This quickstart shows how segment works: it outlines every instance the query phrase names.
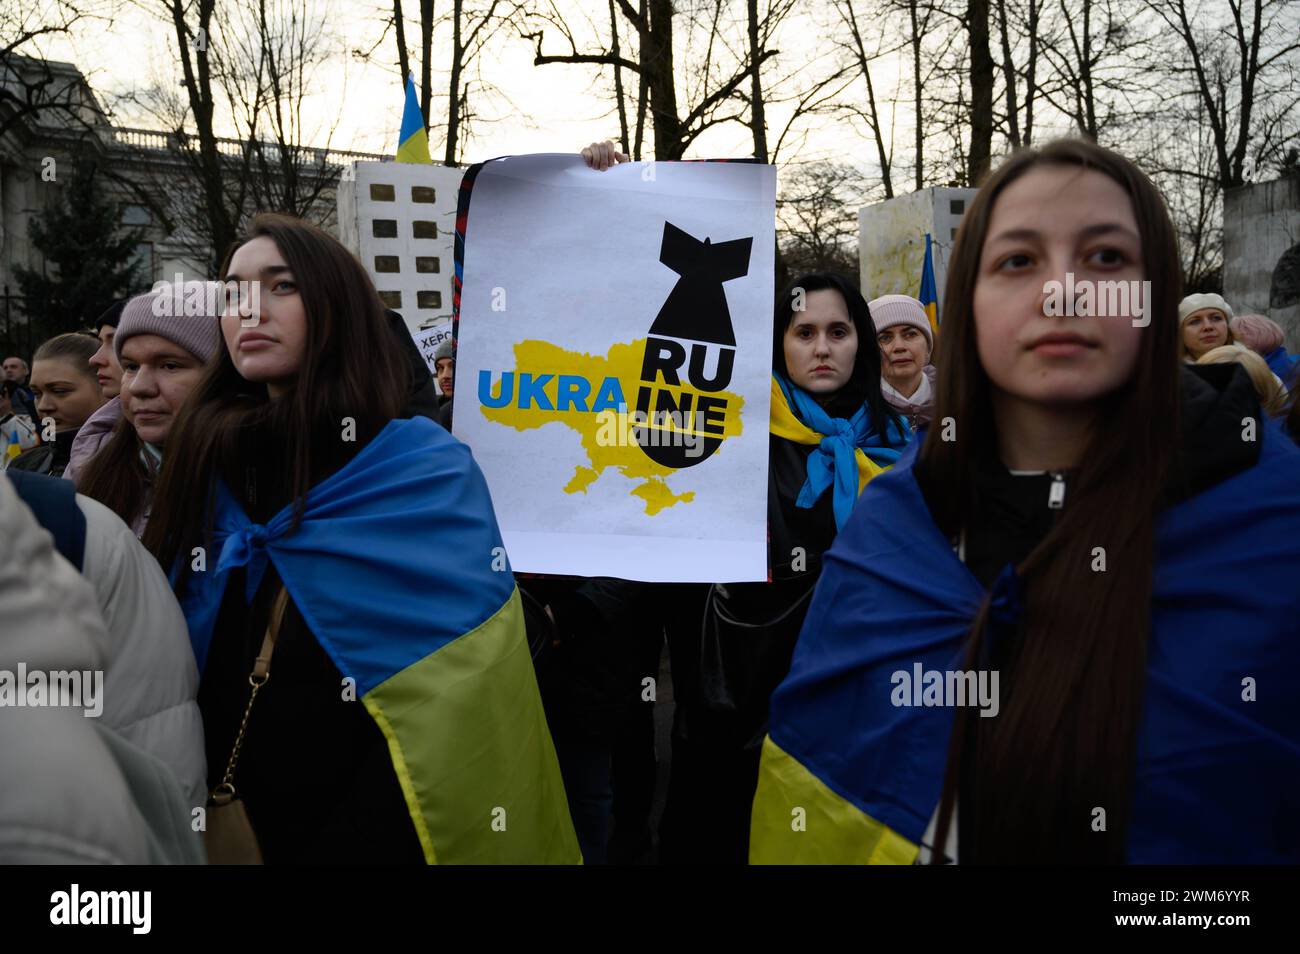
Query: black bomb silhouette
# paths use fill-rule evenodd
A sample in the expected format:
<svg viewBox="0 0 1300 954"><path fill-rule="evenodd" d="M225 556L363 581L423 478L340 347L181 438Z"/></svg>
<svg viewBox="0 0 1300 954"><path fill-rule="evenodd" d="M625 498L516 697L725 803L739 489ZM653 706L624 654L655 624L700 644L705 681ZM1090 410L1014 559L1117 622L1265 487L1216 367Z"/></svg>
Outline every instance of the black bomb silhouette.
<svg viewBox="0 0 1300 954"><path fill-rule="evenodd" d="M713 245L708 237L701 241L666 221L659 260L680 276L654 320L645 348L632 432L644 453L657 463L677 469L693 466L710 457L722 443L728 400L714 395L728 387L734 367L736 344L723 283L747 275L753 238L743 238ZM718 352L711 377L705 370L710 350ZM691 434L691 442L666 439Z"/></svg>

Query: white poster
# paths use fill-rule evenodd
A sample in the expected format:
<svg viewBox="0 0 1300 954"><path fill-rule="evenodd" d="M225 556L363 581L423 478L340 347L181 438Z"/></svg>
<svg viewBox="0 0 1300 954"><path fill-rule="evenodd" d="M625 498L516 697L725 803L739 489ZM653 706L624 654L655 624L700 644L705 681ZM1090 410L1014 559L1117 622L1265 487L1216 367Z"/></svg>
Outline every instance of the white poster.
<svg viewBox="0 0 1300 954"><path fill-rule="evenodd" d="M452 320L448 320L434 324L430 327L412 332L412 337L432 375L437 376L436 359L436 349L445 342L452 340L453 334Z"/></svg>
<svg viewBox="0 0 1300 954"><path fill-rule="evenodd" d="M676 162L629 163L596 173L574 154L510 157L483 164L472 187L466 225L456 370L454 434L470 446L488 481L512 567L517 571L667 582L756 581L767 579L766 527L769 408L773 303L775 168L748 163Z"/></svg>

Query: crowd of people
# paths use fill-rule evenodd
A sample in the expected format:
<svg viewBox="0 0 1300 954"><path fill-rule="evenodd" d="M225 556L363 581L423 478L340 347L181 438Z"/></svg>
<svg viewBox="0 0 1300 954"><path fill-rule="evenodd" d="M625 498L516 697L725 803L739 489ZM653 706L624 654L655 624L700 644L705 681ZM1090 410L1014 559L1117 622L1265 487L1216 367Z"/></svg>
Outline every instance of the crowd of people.
<svg viewBox="0 0 1300 954"><path fill-rule="evenodd" d="M768 511L769 583L684 584L514 576L473 450L451 436L455 353L445 342L430 369L355 257L326 232L283 214L256 215L209 284L157 289L111 304L88 331L60 335L3 362L0 596L5 667L103 669L104 717L86 722L59 708L0 711L0 861L715 863L778 862L1041 863L1300 861L1300 639L1300 406L1293 399L1300 368L1265 315L1237 315L1220 294L1183 295L1176 235L1160 193L1131 161L1087 141L1063 140L1009 157L976 194L955 243L937 326L917 299L895 292L867 300L849 275L805 273L777 293L773 315ZM1057 318L1045 306L1048 284L1071 272L1076 282L1148 282L1147 315ZM898 675L926 671L993 674L993 700L900 702ZM655 831L655 678L666 643L674 707L668 793ZM602 142L582 151L597 172L629 158ZM202 315L170 306L181 298L207 301ZM261 295L212 297L255 281Z"/></svg>

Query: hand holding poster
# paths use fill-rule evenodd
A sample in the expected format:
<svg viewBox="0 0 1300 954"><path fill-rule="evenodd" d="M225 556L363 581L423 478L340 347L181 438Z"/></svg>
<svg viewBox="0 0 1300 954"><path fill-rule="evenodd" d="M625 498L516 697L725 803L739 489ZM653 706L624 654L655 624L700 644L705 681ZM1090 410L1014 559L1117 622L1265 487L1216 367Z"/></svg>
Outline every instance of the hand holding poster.
<svg viewBox="0 0 1300 954"><path fill-rule="evenodd" d="M512 566L519 571L662 581L766 580L767 467L773 285L775 168L745 163L627 163L601 173L568 154L507 158L475 169L464 225L463 277L458 329L455 433L471 447L487 478Z"/></svg>

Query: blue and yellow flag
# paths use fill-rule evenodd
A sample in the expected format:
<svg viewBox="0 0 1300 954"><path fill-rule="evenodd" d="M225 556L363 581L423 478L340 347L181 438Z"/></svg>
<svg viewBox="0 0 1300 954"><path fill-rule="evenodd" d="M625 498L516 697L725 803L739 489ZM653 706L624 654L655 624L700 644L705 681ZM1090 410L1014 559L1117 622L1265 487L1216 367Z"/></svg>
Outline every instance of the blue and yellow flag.
<svg viewBox="0 0 1300 954"><path fill-rule="evenodd" d="M1300 838L1292 825L1300 781L1300 642L1295 637L1300 594L1300 452L1271 420L1262 430L1258 464L1163 512L1158 525L1145 688L1132 785L1126 861L1141 864L1294 864L1300 861ZM786 679L773 694L751 822L750 863L913 863L940 800L954 709L939 699L918 698L920 684L962 669L967 633L986 593L934 523L912 470L923 436L919 434L896 465L872 480L830 549ZM1019 608L994 587L991 607L1013 624ZM1274 696L1254 696L1255 674L1267 674Z"/></svg>
<svg viewBox="0 0 1300 954"><path fill-rule="evenodd" d="M927 315L933 335L937 335L938 329L938 301L932 251L932 241L930 233L926 233L926 246L918 299L921 303Z"/></svg>
<svg viewBox="0 0 1300 954"><path fill-rule="evenodd" d="M231 569L246 567L246 600L254 596L270 561L310 629L343 676L354 680L356 693L387 740L394 771L428 863L579 863L580 854L524 631L522 604L505 554L485 480L466 447L427 418L393 420L352 461L308 492L300 527L293 531L291 505L262 525L252 523L221 481L217 482L213 526L216 566L190 576L182 603L198 665L202 670Z"/></svg>
<svg viewBox="0 0 1300 954"><path fill-rule="evenodd" d="M939 334L939 293L935 285L935 255L931 247L930 233L926 232L926 260L920 268L920 293L917 297L922 308L926 309L926 317L930 319L930 326L931 334Z"/></svg>
<svg viewBox="0 0 1300 954"><path fill-rule="evenodd" d="M425 119L420 109L413 75L408 77L405 102L396 157L396 162L413 163L431 163Z"/></svg>

